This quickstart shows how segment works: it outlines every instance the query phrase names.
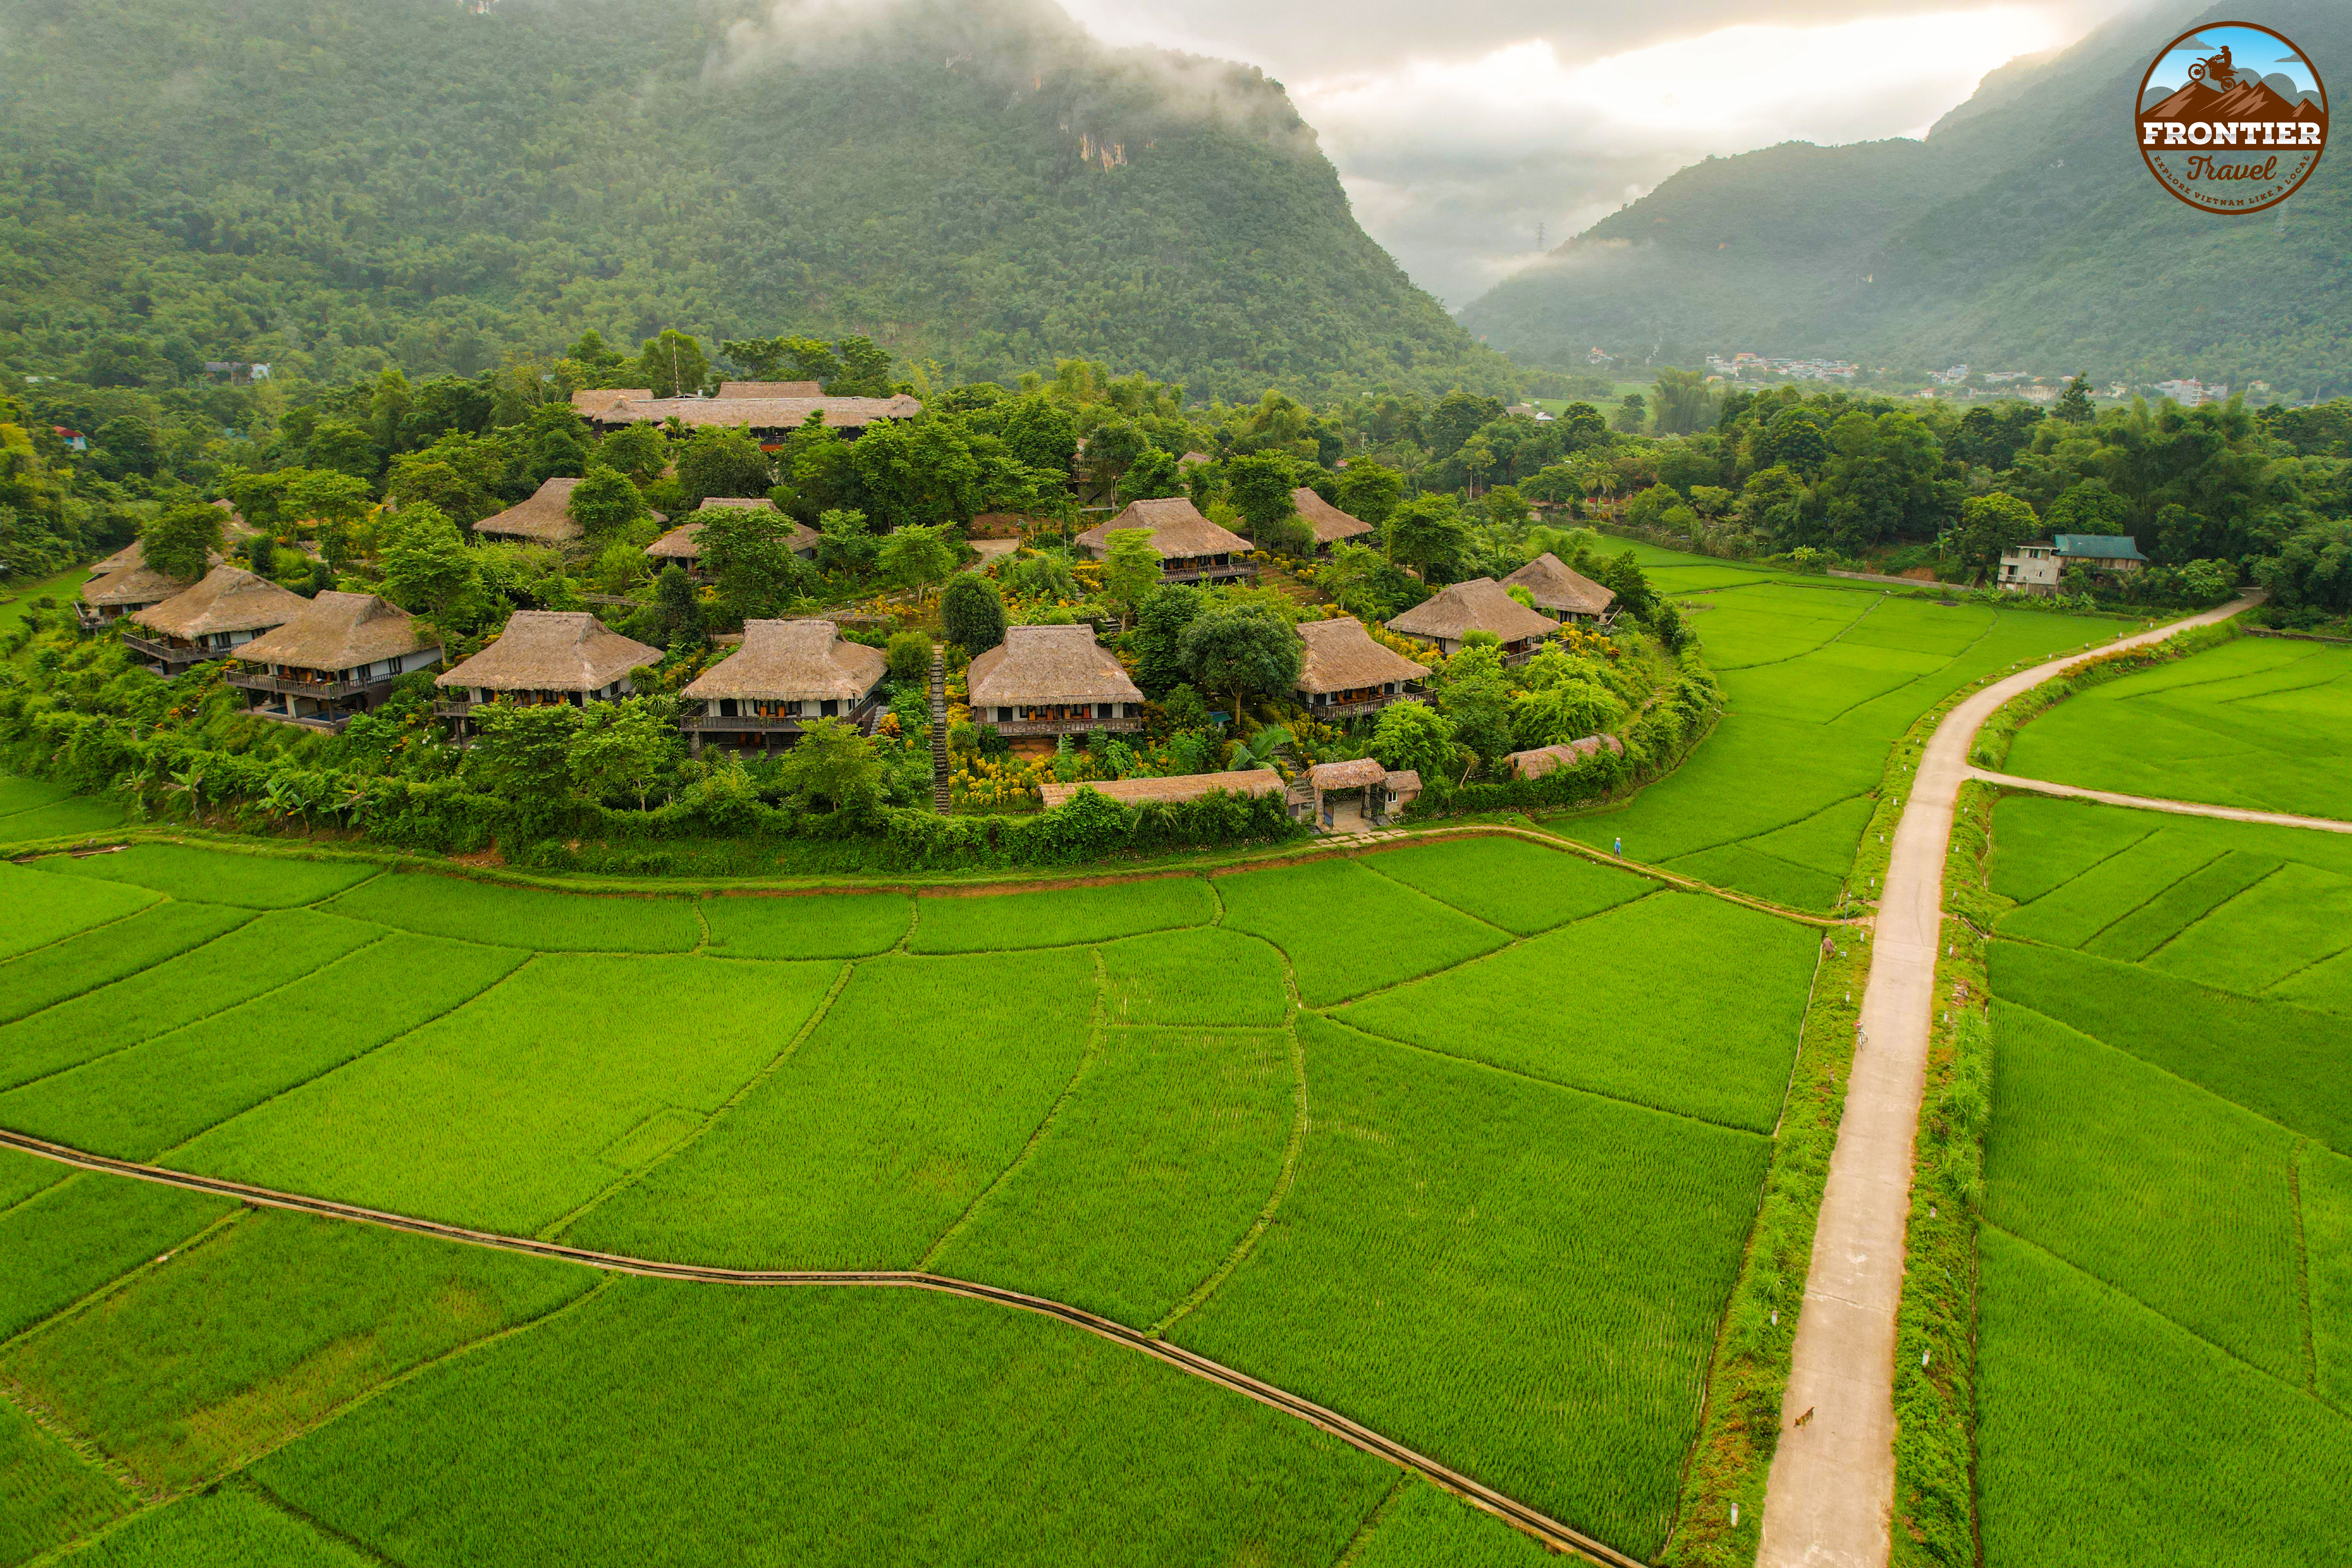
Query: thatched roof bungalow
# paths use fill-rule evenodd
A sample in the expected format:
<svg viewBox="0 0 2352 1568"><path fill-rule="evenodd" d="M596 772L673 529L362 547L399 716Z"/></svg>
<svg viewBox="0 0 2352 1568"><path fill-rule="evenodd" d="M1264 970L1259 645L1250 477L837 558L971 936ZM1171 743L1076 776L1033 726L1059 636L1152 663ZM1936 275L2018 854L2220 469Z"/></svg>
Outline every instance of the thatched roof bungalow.
<svg viewBox="0 0 2352 1568"><path fill-rule="evenodd" d="M1526 588L1537 606L1571 621L1595 621L1605 616L1615 598L1613 592L1570 568L1547 552L1501 580L1506 589L1515 585Z"/></svg>
<svg viewBox="0 0 2352 1568"><path fill-rule="evenodd" d="M162 674L172 677L198 663L218 658L307 611L309 601L247 570L224 564L182 593L129 614L128 619L139 629L123 633L124 645L156 662Z"/></svg>
<svg viewBox="0 0 2352 1568"><path fill-rule="evenodd" d="M1038 786L1041 798L1047 810L1065 805L1080 791L1091 789L1121 805L1182 804L1218 791L1252 797L1281 794L1286 788L1279 773L1269 768L1193 774L1097 781L1070 784L1048 782Z"/></svg>
<svg viewBox="0 0 2352 1568"><path fill-rule="evenodd" d="M1135 500L1116 518L1077 535L1074 543L1099 557L1108 555L1109 533L1139 529L1151 534L1151 544L1161 558L1162 582L1183 583L1255 577L1258 566L1244 558L1253 549L1249 542L1206 519L1187 498Z"/></svg>
<svg viewBox="0 0 2352 1568"><path fill-rule="evenodd" d="M1446 587L1428 600L1385 623L1391 631L1433 644L1442 655L1450 657L1460 650L1470 631L1487 631L1501 639L1506 663L1519 663L1530 655L1538 644L1558 629L1558 624L1518 603L1492 577L1480 577Z"/></svg>
<svg viewBox="0 0 2352 1568"><path fill-rule="evenodd" d="M1141 727L1144 697L1112 654L1097 642L1091 626L1019 626L1008 627L1003 643L975 657L968 670L969 700L975 722L993 723L1003 735L1058 735L1098 729L1128 732Z"/></svg>
<svg viewBox="0 0 2352 1568"><path fill-rule="evenodd" d="M409 614L375 595L329 591L319 594L299 616L236 650L240 665L227 679L254 695L256 715L339 731L352 715L382 704L399 676L438 664L444 654L438 639L426 640Z"/></svg>
<svg viewBox="0 0 2352 1568"><path fill-rule="evenodd" d="M564 703L581 707L592 701L614 701L631 691L630 671L658 663L662 652L614 632L586 612L517 611L496 639L479 652L436 679L436 685L453 694L437 710L462 721L476 705L503 700L524 705Z"/></svg>
<svg viewBox="0 0 2352 1568"><path fill-rule="evenodd" d="M706 525L699 521L687 521L659 537L646 548L646 554L653 560L656 571L674 563L698 574L700 552L698 537ZM794 520L790 524L791 552L800 559L814 561L822 535ZM769 498L732 498L710 497L704 500L699 510L726 508L781 511Z"/></svg>
<svg viewBox="0 0 2352 1568"><path fill-rule="evenodd" d="M1328 554L1333 545L1340 542L1373 532L1373 525L1354 517L1326 500L1309 487L1298 487L1292 493L1293 504L1299 516L1313 531L1318 554Z"/></svg>
<svg viewBox="0 0 2352 1568"><path fill-rule="evenodd" d="M1407 687L1428 675L1428 668L1376 642L1360 621L1350 616L1301 623L1296 629L1306 648L1296 689L1299 702L1313 718L1327 721L1376 711L1406 693Z"/></svg>
<svg viewBox="0 0 2352 1568"><path fill-rule="evenodd" d="M746 749L794 742L806 725L822 719L842 718L864 727L874 713L887 662L882 650L841 639L834 624L824 620L747 620L740 649L711 668L682 690L687 716L680 721L697 755L707 737Z"/></svg>
<svg viewBox="0 0 2352 1568"><path fill-rule="evenodd" d="M473 531L488 538L560 547L575 543L584 536L584 529L570 517L568 509L572 493L582 481L576 478L558 477L546 479L533 495L524 501L473 523Z"/></svg>
<svg viewBox="0 0 2352 1568"><path fill-rule="evenodd" d="M652 398L652 390L648 388L609 388L579 390L572 393L571 403L574 412L585 418L592 418L597 414L624 402L646 400Z"/></svg>

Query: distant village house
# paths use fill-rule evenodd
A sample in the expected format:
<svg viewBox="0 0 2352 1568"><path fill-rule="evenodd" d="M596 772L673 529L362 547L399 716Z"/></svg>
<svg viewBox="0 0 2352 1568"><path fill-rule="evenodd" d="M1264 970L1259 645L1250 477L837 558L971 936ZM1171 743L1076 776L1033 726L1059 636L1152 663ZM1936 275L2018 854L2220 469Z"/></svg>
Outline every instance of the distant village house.
<svg viewBox="0 0 2352 1568"><path fill-rule="evenodd" d="M2064 570L2078 565L2099 574L2124 575L2138 570L2147 563L2137 548L2136 537L2058 534L2053 539L2025 542L2003 550L1997 584L2003 591L2046 596L2059 592Z"/></svg>
<svg viewBox="0 0 2352 1568"><path fill-rule="evenodd" d="M1373 525L1358 519L1328 501L1309 487L1298 487L1292 495L1295 510L1314 533L1316 553L1327 556L1336 543L1372 532Z"/></svg>
<svg viewBox="0 0 2352 1568"><path fill-rule="evenodd" d="M1545 552L1501 580L1506 592L1514 585L1527 589L1537 608L1550 612L1567 621L1591 623L1605 620L1615 597L1613 592L1568 567L1550 552Z"/></svg>

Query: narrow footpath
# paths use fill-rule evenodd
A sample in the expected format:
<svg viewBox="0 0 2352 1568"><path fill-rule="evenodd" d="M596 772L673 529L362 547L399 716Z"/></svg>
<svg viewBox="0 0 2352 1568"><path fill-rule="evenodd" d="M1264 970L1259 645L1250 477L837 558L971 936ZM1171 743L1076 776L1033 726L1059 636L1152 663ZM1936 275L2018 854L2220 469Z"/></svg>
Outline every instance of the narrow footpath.
<svg viewBox="0 0 2352 1568"><path fill-rule="evenodd" d="M2140 809L2223 819L2257 825L2276 826L2352 834L2352 821L2153 797L2146 797L2001 773L1972 767L1967 770L1966 777L2013 789Z"/></svg>
<svg viewBox="0 0 2352 1568"><path fill-rule="evenodd" d="M1914 1150L1935 1001L1935 948L1941 941L1943 875L1960 785L1974 773L1967 759L1978 730L2000 705L2086 658L2162 640L2186 628L2227 619L2258 602L2242 597L2210 612L2043 664L2003 679L1963 700L1935 731L1923 754L1891 851L1860 1016L1862 1030L1816 1231L1762 1521L1759 1568L1883 1568L1889 1559L1895 1472L1894 1364Z"/></svg>
<svg viewBox="0 0 2352 1568"><path fill-rule="evenodd" d="M604 1270L651 1278L744 1287L832 1287L917 1289L954 1295L1046 1316L1149 1356L1320 1428L1367 1453L1412 1471L1533 1536L1550 1549L1609 1568L1644 1568L1643 1563L1331 1409L1159 1337L1076 1307L1006 1289L919 1270L757 1270L686 1264L599 1252L559 1243L500 1234L97 1154L11 1131L0 1130L0 1145L76 1169L103 1173L277 1208L418 1234L462 1244L556 1259Z"/></svg>

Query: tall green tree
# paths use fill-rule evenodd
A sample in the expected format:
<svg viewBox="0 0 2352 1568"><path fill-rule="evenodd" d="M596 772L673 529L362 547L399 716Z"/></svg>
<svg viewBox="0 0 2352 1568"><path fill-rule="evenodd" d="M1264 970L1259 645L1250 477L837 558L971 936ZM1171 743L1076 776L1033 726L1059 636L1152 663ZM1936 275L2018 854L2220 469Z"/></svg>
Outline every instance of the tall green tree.
<svg viewBox="0 0 2352 1568"><path fill-rule="evenodd" d="M1451 496L1422 495L1402 503L1389 520L1386 530L1390 558L1421 571L1425 580L1434 584L1452 580L1469 548L1468 533Z"/></svg>
<svg viewBox="0 0 2352 1568"><path fill-rule="evenodd" d="M668 710L672 700L635 695L615 703L598 703L571 737L566 747L566 764L574 789L592 799L607 800L616 795L632 796L642 811L651 792L674 771L681 748L677 731Z"/></svg>
<svg viewBox="0 0 2352 1568"><path fill-rule="evenodd" d="M141 530L142 556L147 568L191 584L207 574L209 556L220 550L225 513L209 503L190 501L166 506Z"/></svg>
<svg viewBox="0 0 2352 1568"><path fill-rule="evenodd" d="M710 497L753 498L765 497L774 481L769 459L747 428L702 427L695 430L677 457L677 479L691 510Z"/></svg>
<svg viewBox="0 0 2352 1568"><path fill-rule="evenodd" d="M566 509L570 518L583 528L591 545L599 546L627 534L633 526L649 521L652 511L636 488L623 474L600 465L593 465L572 490Z"/></svg>
<svg viewBox="0 0 2352 1568"><path fill-rule="evenodd" d="M1113 530L1105 536L1104 591L1106 598L1119 611L1123 633L1129 617L1139 611L1146 596L1160 584L1161 559L1153 544L1151 531L1141 529Z"/></svg>
<svg viewBox="0 0 2352 1568"><path fill-rule="evenodd" d="M698 393L710 378L709 359L697 340L674 329L666 329L656 337L644 341L635 367L656 398L669 398Z"/></svg>
<svg viewBox="0 0 2352 1568"><path fill-rule="evenodd" d="M916 592L919 601L931 586L954 571L958 557L956 547L948 541L941 528L906 525L883 537L877 552L877 565L895 584Z"/></svg>
<svg viewBox="0 0 2352 1568"><path fill-rule="evenodd" d="M1181 647L1185 670L1196 685L1230 695L1238 718L1245 697L1253 693L1279 698L1293 690L1303 660L1304 646L1289 621L1266 603L1244 600L1217 603L1203 610L1184 631Z"/></svg>
<svg viewBox="0 0 2352 1568"><path fill-rule="evenodd" d="M1006 611L995 584L984 576L967 573L952 576L940 596L945 640L975 656L1003 642L1007 625Z"/></svg>

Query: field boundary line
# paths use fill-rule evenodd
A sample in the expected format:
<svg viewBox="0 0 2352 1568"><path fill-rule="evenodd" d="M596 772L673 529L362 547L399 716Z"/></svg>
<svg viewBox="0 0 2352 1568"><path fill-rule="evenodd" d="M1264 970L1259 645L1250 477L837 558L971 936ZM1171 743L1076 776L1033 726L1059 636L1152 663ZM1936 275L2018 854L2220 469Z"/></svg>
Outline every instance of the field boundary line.
<svg viewBox="0 0 2352 1568"><path fill-rule="evenodd" d="M1987 1216L1979 1216L1979 1226L1995 1231L2037 1253L2242 1367L2331 1411L2336 1408L2303 1385L2210 1338L2137 1296L2029 1236Z"/></svg>
<svg viewBox="0 0 2352 1568"><path fill-rule="evenodd" d="M287 1499L243 1468L226 1479L255 1496L265 1506L290 1519L320 1537L343 1543L369 1561L393 1568L406 1568L406 1564L374 1544L332 1526Z"/></svg>
<svg viewBox="0 0 2352 1568"><path fill-rule="evenodd" d="M1328 1024L1348 1030L1373 1042L1414 1051L1435 1058L1504 1076L1553 1091L1582 1096L1725 1132L1770 1142L1773 1135L1760 1130L1716 1121L1696 1115L1549 1079L1475 1058L1466 1057L1382 1033L1349 1019L1330 1016L1326 1011L1315 1010L1315 1015Z"/></svg>
<svg viewBox="0 0 2352 1568"><path fill-rule="evenodd" d="M65 933L47 942L10 955L0 963L10 963L30 957L83 936L95 933L139 918L173 901L198 902L202 900L174 900L170 895L158 892L152 901L89 927ZM113 884L120 886L138 886L134 884ZM142 888L142 891L156 891Z"/></svg>
<svg viewBox="0 0 2352 1568"><path fill-rule="evenodd" d="M199 952L251 924L265 911L247 911L247 919L184 950L107 980L95 983L69 995L61 996L30 1012L0 1023L0 1029L37 1017L52 1009L91 994L110 985L135 978ZM6 964L32 955L28 952L16 955L0 964L0 976L5 976ZM135 919L161 906L151 906L124 918L128 920ZM36 953L47 949L35 949Z"/></svg>
<svg viewBox="0 0 2352 1568"><path fill-rule="evenodd" d="M2064 889L2103 866L2141 846L2164 829L2161 823L2149 826L2147 831L2129 842L2098 858L2073 874L2053 884L2032 900L2013 902L2010 912L2030 907Z"/></svg>
<svg viewBox="0 0 2352 1568"><path fill-rule="evenodd" d="M2076 946L2077 951L2088 952L2089 944L2132 916L2154 904L2183 883L2217 865L2233 851L2225 847L2153 892L2084 938ZM2139 960L2127 960L2124 962L2141 963L2212 912L2210 907L2197 915L2179 930L2166 938ZM2275 873L2275 869L2248 887L2255 885Z"/></svg>
<svg viewBox="0 0 2352 1568"><path fill-rule="evenodd" d="M1448 910L1461 914L1505 935L1509 940L1505 948L1492 951L1500 952L1530 939L1463 906L1452 903L1381 870L1370 862L1377 857L1368 854L1356 858L1359 863L1393 886Z"/></svg>
<svg viewBox="0 0 2352 1568"><path fill-rule="evenodd" d="M393 928L383 928L383 934L331 959L317 964L287 980L199 1016L102 1053L0 1088L0 1092L10 1093L114 1058L145 1045L209 1023L250 1004L259 1002L306 981L338 963L369 951L398 934Z"/></svg>
<svg viewBox="0 0 2352 1568"><path fill-rule="evenodd" d="M606 1200L654 1172L703 1138L726 1115L785 1065L828 1016L832 1005L855 974L858 960L845 960L829 990L772 1061L758 1070L707 1116L694 1131L635 1171L627 1172L574 1208L535 1233L537 1239L551 1242Z"/></svg>
<svg viewBox="0 0 2352 1568"><path fill-rule="evenodd" d="M1389 1489L1366 1512L1329 1568L1350 1568L1360 1560L1372 1537L1401 1504L1403 1495L1413 1480L1414 1471L1402 1470Z"/></svg>
<svg viewBox="0 0 2352 1568"><path fill-rule="evenodd" d="M2146 964L2168 947L2229 905L2246 894L2251 892L2284 870L2287 865L2296 862L2282 861L2246 885L2198 912L2178 930L2168 934L2154 947L2148 950L2137 959L2125 961L2138 965ZM2264 987L2264 992L2284 980L2317 963L2326 962L2336 955L2333 950L2302 965L2273 981ZM2211 860L2198 868L2200 872L2220 863L2235 850L2225 848ZM2103 934L2116 922L2110 922L2110 927L2104 928L2090 940L2095 940L2096 935ZM2143 908L2154 901L2152 898L2138 907Z"/></svg>
<svg viewBox="0 0 2352 1568"><path fill-rule="evenodd" d="M1294 1077L1295 1113L1276 1182L1259 1213L1226 1258L1185 1297L1144 1331L1147 1338L1160 1340L1175 1323L1205 1303L1254 1252L1295 1184L1309 1122L1309 1102L1304 1046L1297 1023L1302 1010L1287 955L1284 954L1284 983L1290 1007L1283 1027L1288 1037Z"/></svg>
<svg viewBox="0 0 2352 1568"><path fill-rule="evenodd" d="M939 1253L957 1236L993 1196L1013 1180L1044 1141L1067 1102L1073 1098L1097 1060L1107 1041L1107 970L1098 947L1092 950L1096 993L1087 1042L1071 1077L1014 1156L919 1257L913 1267L925 1271Z"/></svg>
<svg viewBox="0 0 2352 1568"><path fill-rule="evenodd" d="M914 1270L754 1270L683 1264L594 1251L533 1237L514 1237L102 1156L0 1129L0 1144L68 1165L228 1197L259 1206L278 1207L435 1237L445 1240L563 1260L608 1272L683 1281L764 1287L829 1286L927 1289L1034 1312L1132 1349L1308 1423L1378 1458L1409 1468L1559 1551L1577 1552L1609 1568L1649 1568L1641 1559L1618 1550L1340 1414L1181 1346L1076 1307L994 1286ZM613 1282L608 1280L549 1313L483 1337L449 1353L462 1354L543 1323L601 1295ZM336 1409L336 1415L450 1359L445 1356L389 1379Z"/></svg>
<svg viewBox="0 0 2352 1568"><path fill-rule="evenodd" d="M311 1085L370 1056L385 1049L491 994L531 963L539 954L527 952L523 960L499 976L495 980L431 1016L379 1042L218 1119L158 1152L154 1159L184 1150L207 1133ZM319 973L373 950L378 943L371 943L313 973ZM388 942L402 934L415 934L395 931L382 940Z"/></svg>
<svg viewBox="0 0 2352 1568"><path fill-rule="evenodd" d="M1565 921L1528 936L1513 935L1513 939L1502 946L1476 953L1441 968L1410 976L1307 1010L1322 1013L1363 1003L1411 986L1425 984L1486 962L1580 924L1633 908L1654 897L1677 889L1660 887L1630 900Z"/></svg>
<svg viewBox="0 0 2352 1568"><path fill-rule="evenodd" d="M1970 766L1965 773L1969 778L2011 790L2060 797L2084 799L2112 805L2177 815L2201 816L2263 826L2285 826L2352 835L2352 821L2310 816L2156 797L2140 796L2019 776Z"/></svg>
<svg viewBox="0 0 2352 1568"><path fill-rule="evenodd" d="M235 1210L213 1219L163 1253L142 1259L131 1268L96 1287L0 1341L0 1354L5 1354L22 1342L38 1335L51 1324L77 1315L193 1247L200 1245L215 1232L233 1224L241 1211ZM45 1192L63 1184L52 1184ZM85 1172L95 1168L84 1165ZM14 1134L0 1134L14 1139Z"/></svg>
<svg viewBox="0 0 2352 1568"><path fill-rule="evenodd" d="M2000 626L2000 616L1997 607L1983 606L1988 618L1983 630L1963 648L1948 657L1937 671L1923 671L1894 688L1851 704L1822 721L1823 725L1833 724L1861 708L1901 692L1929 679L1931 675L1948 669L1969 654ZM1929 712L1937 704L1929 704Z"/></svg>

